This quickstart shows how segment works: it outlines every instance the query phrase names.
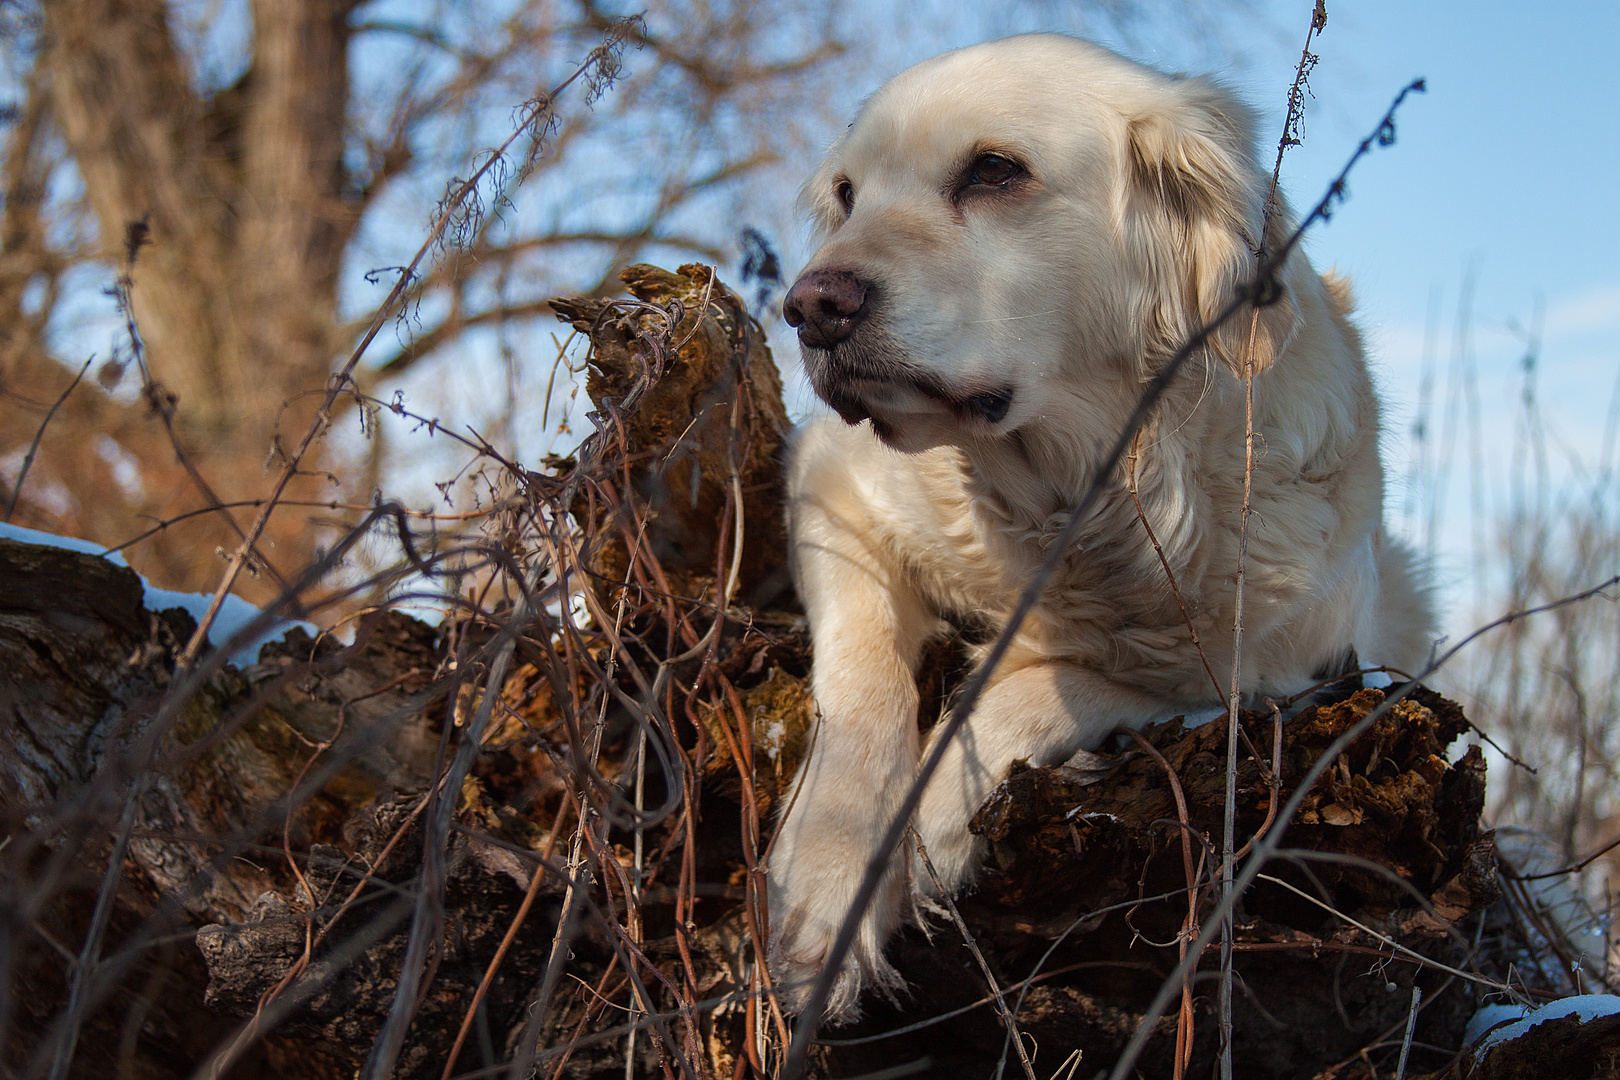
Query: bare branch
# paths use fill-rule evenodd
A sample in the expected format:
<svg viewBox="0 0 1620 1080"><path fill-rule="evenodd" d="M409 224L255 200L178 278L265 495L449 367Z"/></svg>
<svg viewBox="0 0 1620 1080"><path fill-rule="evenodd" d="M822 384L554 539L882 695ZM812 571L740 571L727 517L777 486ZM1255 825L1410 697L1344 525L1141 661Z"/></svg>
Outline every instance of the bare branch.
<svg viewBox="0 0 1620 1080"><path fill-rule="evenodd" d="M93 358L86 361L68 386L47 412L26 452L17 477L12 487L3 521L9 522L14 512L25 481L45 431L58 410L77 386L93 361Z"/></svg>

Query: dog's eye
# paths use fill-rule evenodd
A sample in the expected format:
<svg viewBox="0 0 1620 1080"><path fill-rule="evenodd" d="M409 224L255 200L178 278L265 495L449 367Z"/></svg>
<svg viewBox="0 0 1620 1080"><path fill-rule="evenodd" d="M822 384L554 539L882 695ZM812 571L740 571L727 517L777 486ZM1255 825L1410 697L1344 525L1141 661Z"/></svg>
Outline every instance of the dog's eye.
<svg viewBox="0 0 1620 1080"><path fill-rule="evenodd" d="M835 193L846 214L852 211L854 203L854 193L852 185L847 178L840 178L837 183Z"/></svg>
<svg viewBox="0 0 1620 1080"><path fill-rule="evenodd" d="M968 176L969 185L1003 187L1022 174L1024 170L1016 162L999 154L987 153L976 158L971 167Z"/></svg>

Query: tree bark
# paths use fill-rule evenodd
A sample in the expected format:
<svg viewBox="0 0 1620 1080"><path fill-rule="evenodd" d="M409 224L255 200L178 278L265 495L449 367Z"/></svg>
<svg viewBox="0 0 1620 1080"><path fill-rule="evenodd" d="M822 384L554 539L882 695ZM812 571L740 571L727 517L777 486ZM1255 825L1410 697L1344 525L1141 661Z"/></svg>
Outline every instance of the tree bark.
<svg viewBox="0 0 1620 1080"><path fill-rule="evenodd" d="M179 416L184 432L231 431L254 443L288 397L321 386L333 355L337 274L355 215L345 199L342 156L348 92L346 0L257 0L252 6L254 55L240 82L204 102L195 91L167 24L169 5L159 0L46 0L47 69L53 107L98 221L106 259L125 261L121 247L133 223L147 223L149 244L139 252L131 275L134 310L154 377L179 397Z"/></svg>

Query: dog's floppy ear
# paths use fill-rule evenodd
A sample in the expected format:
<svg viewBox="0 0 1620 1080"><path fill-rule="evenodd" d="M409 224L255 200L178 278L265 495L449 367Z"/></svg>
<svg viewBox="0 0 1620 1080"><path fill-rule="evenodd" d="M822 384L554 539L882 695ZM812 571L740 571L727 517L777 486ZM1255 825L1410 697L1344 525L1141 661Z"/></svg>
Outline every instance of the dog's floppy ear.
<svg viewBox="0 0 1620 1080"><path fill-rule="evenodd" d="M1252 152L1252 115L1226 91L1201 79L1179 80L1174 92L1130 119L1127 134L1133 191L1130 211L1158 290L1152 321L1156 337L1148 352L1168 356L1200 326L1214 319L1254 276L1262 229L1267 252L1278 250L1288 237L1287 209L1278 195L1268 215L1266 207L1270 178L1259 171ZM1287 288L1276 302L1258 309L1245 306L1209 338L1210 349L1240 377L1249 358L1256 372L1266 369L1283 350L1293 333L1299 309Z"/></svg>

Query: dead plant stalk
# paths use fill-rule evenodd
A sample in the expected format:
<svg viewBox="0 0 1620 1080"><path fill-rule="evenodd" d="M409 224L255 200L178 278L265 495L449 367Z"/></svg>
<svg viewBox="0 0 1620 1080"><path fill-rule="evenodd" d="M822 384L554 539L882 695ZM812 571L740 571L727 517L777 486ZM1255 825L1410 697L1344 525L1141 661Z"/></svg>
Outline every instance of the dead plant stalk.
<svg viewBox="0 0 1620 1080"><path fill-rule="evenodd" d="M1235 586L1232 659L1228 705L1228 726L1225 768L1225 794L1220 881L1223 902L1232 901L1236 816L1237 752L1240 730L1242 644L1247 545L1251 506L1255 435L1254 424L1254 351L1260 310L1254 309L1244 356L1244 472ZM1265 238L1277 207L1281 163L1288 146L1298 144L1302 131L1304 99L1310 73L1317 59L1310 49L1316 35L1326 26L1325 0L1316 0L1302 51L1287 98L1284 128L1279 140L1268 192L1262 210L1257 265L1263 262ZM1233 1080L1233 1039L1232 1016L1234 924L1230 912L1221 922L1220 973L1218 995L1218 1019L1220 1035L1220 1073L1223 1080Z"/></svg>

